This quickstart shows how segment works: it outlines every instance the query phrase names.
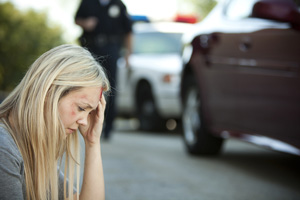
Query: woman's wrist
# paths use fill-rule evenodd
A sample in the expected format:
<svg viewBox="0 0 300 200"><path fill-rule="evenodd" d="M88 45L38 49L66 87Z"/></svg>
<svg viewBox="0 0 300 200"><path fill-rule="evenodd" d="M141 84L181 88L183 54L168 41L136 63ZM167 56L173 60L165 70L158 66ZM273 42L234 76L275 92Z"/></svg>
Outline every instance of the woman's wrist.
<svg viewBox="0 0 300 200"><path fill-rule="evenodd" d="M97 148L95 149L100 148L100 139L99 139L94 142L86 141L85 139L85 148L88 149L86 148L90 149Z"/></svg>

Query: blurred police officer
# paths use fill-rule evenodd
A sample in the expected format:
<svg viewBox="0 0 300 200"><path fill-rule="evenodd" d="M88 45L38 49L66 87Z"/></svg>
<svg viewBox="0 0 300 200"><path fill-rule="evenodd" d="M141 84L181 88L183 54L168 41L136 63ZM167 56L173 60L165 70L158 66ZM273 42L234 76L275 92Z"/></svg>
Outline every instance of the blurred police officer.
<svg viewBox="0 0 300 200"><path fill-rule="evenodd" d="M116 113L115 108L115 94L114 90L116 85L116 69L117 71L116 62L120 55L121 49L124 49L125 57L128 64L128 57L131 52L132 28L132 22L127 12L126 7L121 0L82 0L75 17L75 23L83 28L83 33L80 38L81 45L88 48L95 56L105 56L104 62L102 63L103 67L107 69L107 74L110 80L112 88L112 94L109 95L108 100L108 104L106 112L106 119L103 135L106 140L110 137L110 133L112 129L113 121Z"/></svg>

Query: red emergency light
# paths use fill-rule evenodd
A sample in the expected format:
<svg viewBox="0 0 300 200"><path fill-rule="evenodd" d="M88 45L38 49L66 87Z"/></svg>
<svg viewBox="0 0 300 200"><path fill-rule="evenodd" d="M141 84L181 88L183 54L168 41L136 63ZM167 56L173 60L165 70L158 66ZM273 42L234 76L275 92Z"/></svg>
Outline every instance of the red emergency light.
<svg viewBox="0 0 300 200"><path fill-rule="evenodd" d="M189 15L177 14L175 17L174 21L179 22L190 23L195 24L193 23L197 23L198 20L196 16L192 15Z"/></svg>

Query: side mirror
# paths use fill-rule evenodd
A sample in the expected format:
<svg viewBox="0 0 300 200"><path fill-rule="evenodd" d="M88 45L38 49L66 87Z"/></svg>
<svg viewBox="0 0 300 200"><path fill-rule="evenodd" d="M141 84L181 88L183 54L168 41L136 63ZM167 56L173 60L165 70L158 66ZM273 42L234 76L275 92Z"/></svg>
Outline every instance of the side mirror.
<svg viewBox="0 0 300 200"><path fill-rule="evenodd" d="M261 18L274 20L283 22L287 22L291 23L294 28L298 30L300 30L300 13L297 6L293 0L260 0L254 4L251 17Z"/></svg>

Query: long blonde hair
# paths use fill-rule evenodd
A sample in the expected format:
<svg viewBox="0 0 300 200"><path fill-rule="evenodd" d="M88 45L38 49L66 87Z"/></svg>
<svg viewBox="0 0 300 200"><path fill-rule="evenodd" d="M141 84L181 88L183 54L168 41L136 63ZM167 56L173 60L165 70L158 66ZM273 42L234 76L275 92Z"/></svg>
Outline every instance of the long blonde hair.
<svg viewBox="0 0 300 200"><path fill-rule="evenodd" d="M84 87L101 86L104 91L108 91L110 87L108 80L103 69L89 52L80 46L67 44L59 46L48 51L42 55L33 63L20 83L0 105L0 117L3 122L14 139L23 157L25 170L25 178L27 199L39 200L42 199L58 199L58 179L57 166L65 153L66 158L65 171L69 171L69 199L72 199L74 179L74 167L79 164L78 155L78 134L73 134L67 137L61 121L59 117L58 106L59 100L71 91ZM77 177L77 192L79 192L79 177ZM64 192L66 198L66 186ZM66 175L64 181L66 184Z"/></svg>

